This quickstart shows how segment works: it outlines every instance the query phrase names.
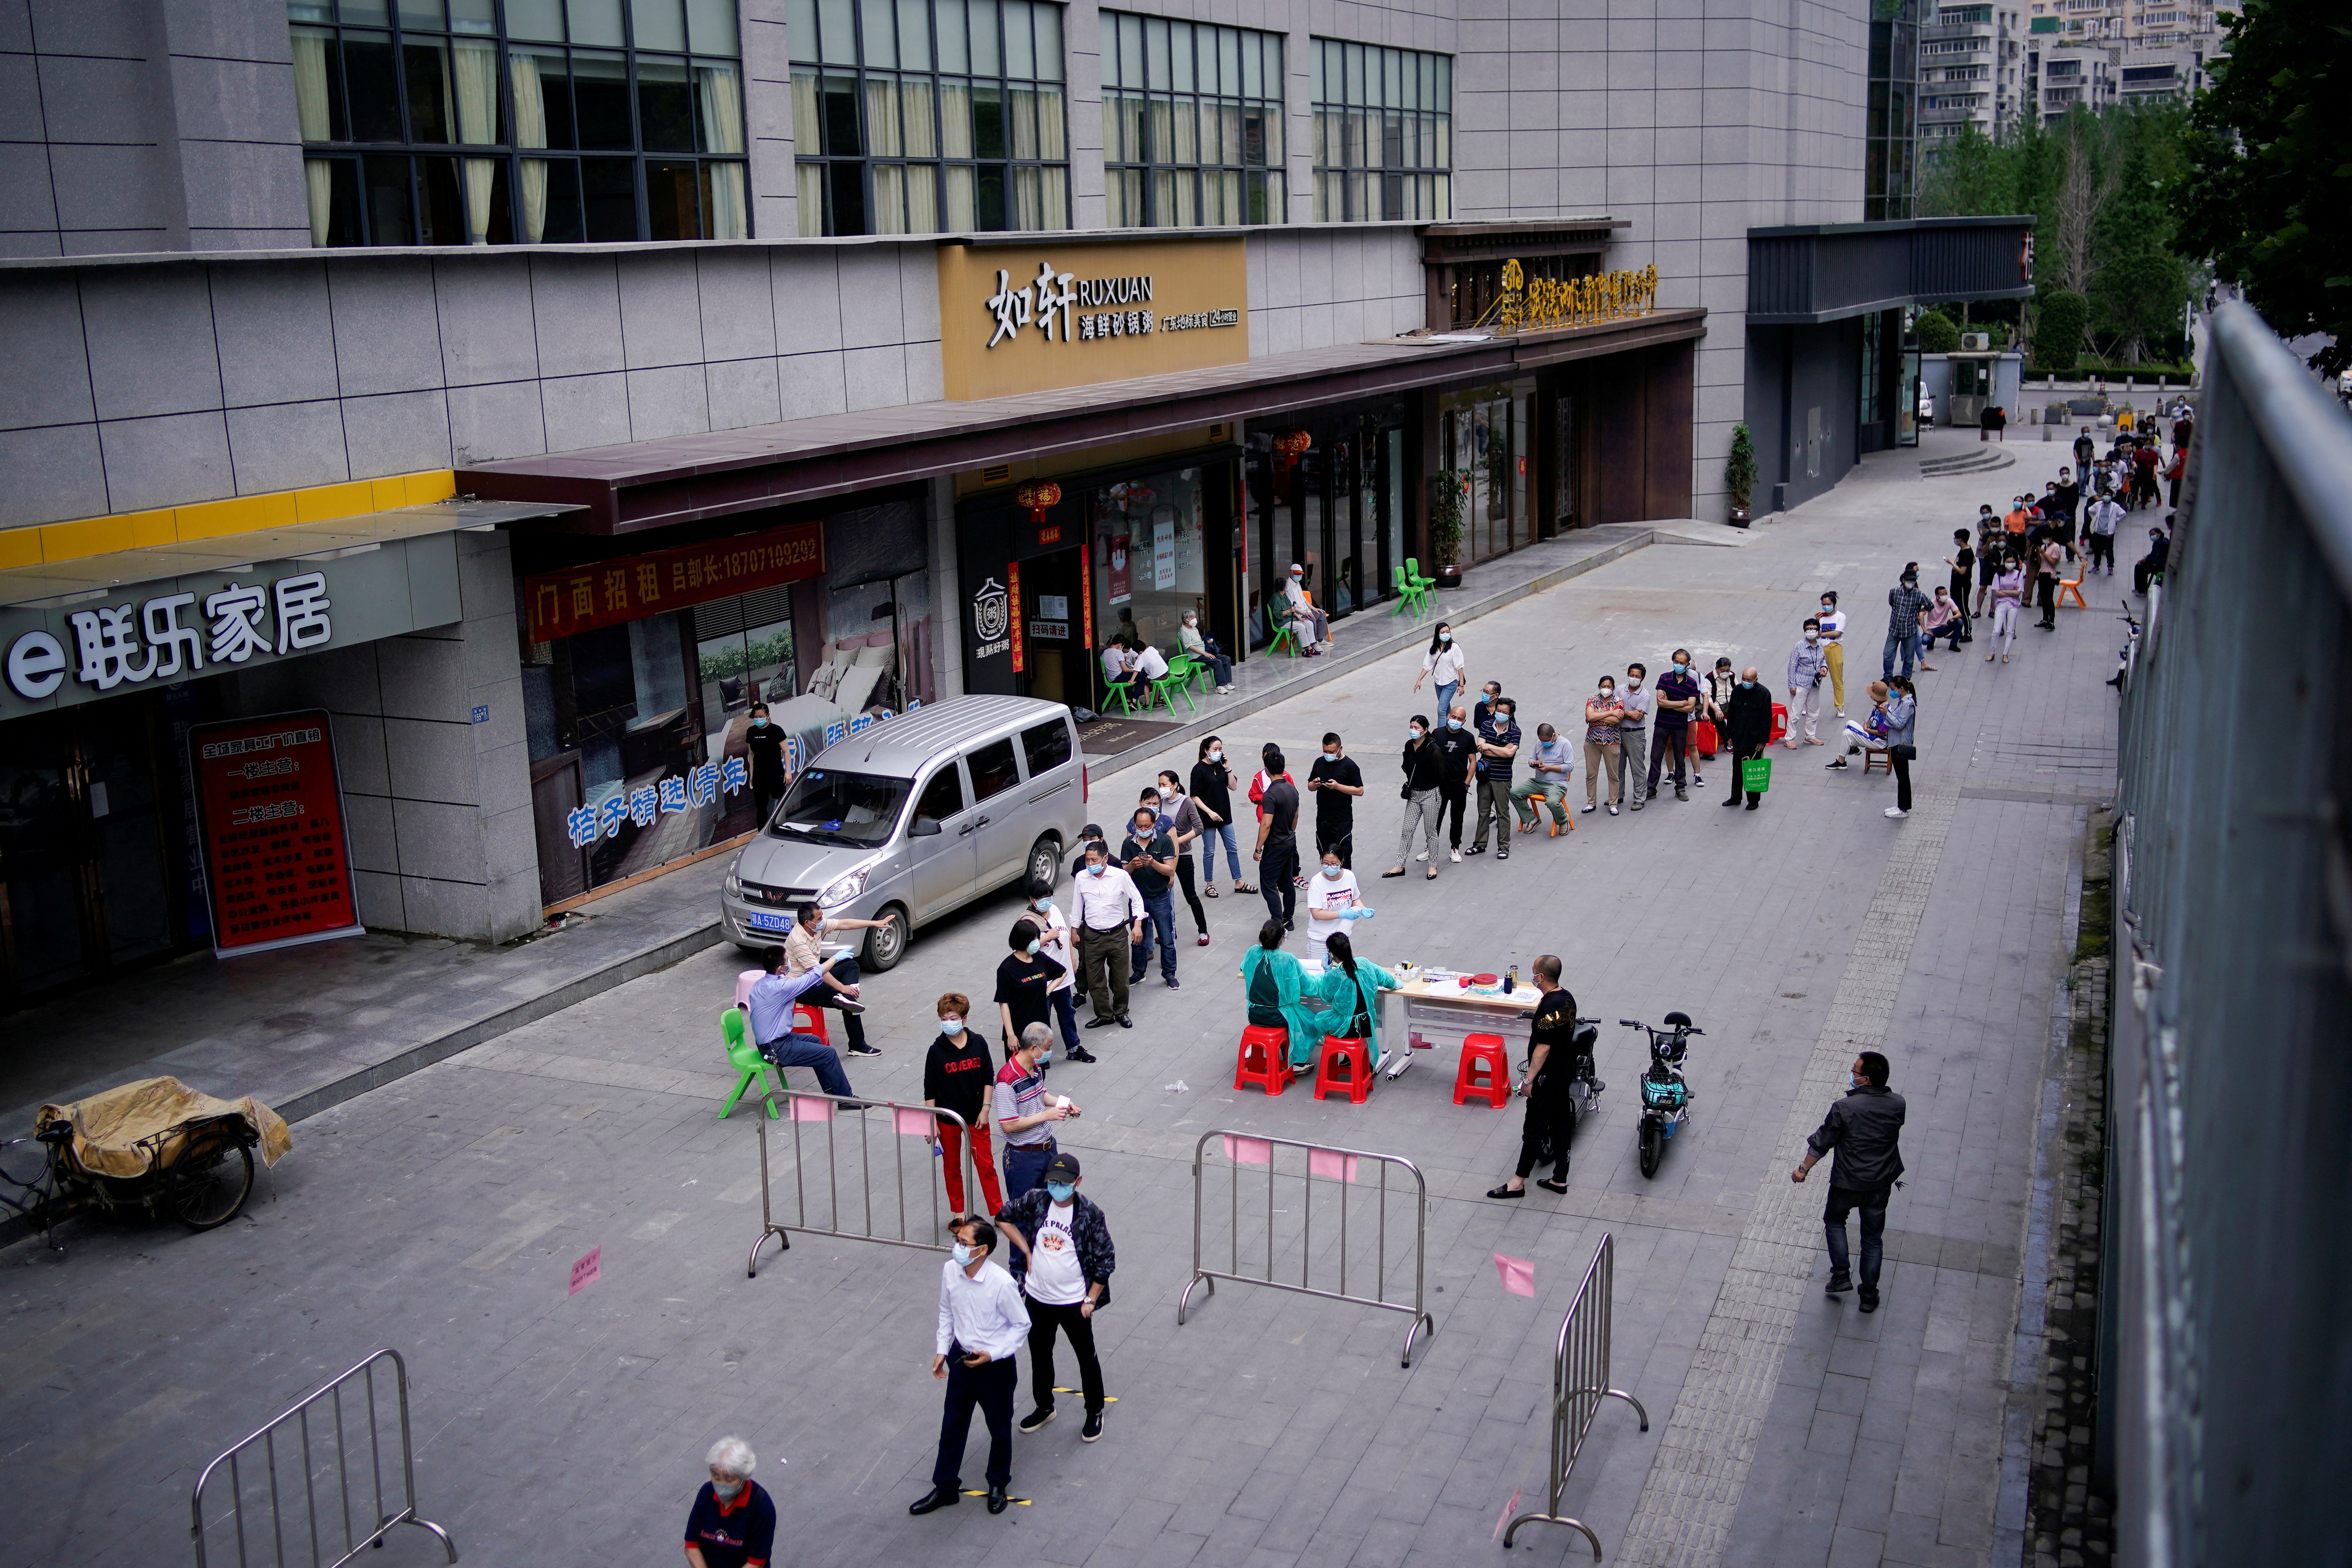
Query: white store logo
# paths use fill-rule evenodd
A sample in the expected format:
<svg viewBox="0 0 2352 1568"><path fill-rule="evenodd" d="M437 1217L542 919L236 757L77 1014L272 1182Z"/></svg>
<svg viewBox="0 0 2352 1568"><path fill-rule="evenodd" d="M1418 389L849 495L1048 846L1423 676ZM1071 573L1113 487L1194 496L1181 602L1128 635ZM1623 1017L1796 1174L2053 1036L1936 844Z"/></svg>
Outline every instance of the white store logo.
<svg viewBox="0 0 2352 1568"><path fill-rule="evenodd" d="M194 609L195 594L184 592L148 599L135 608L129 603L76 611L68 618L74 638L73 677L100 691L197 672L206 665L207 634L194 626L181 625L181 616ZM314 572L276 579L268 587L231 584L204 598L203 612L210 619L209 653L212 664L242 665L257 653L284 656L323 645L332 635L324 574ZM6 658L6 679L17 695L29 700L47 699L62 686L69 665L65 649L54 635L39 629L17 637ZM264 621L275 605L275 638Z"/></svg>
<svg viewBox="0 0 2352 1568"><path fill-rule="evenodd" d="M1148 308L1154 296L1154 277L1147 275L1087 279L1055 269L1050 261L1041 261L1038 275L1026 285L1013 286L1008 269L997 269L996 291L984 301L994 324L986 347L992 349L1008 339L1016 339L1024 327L1033 327L1048 342L1076 342L1240 324L1237 307L1160 317Z"/></svg>

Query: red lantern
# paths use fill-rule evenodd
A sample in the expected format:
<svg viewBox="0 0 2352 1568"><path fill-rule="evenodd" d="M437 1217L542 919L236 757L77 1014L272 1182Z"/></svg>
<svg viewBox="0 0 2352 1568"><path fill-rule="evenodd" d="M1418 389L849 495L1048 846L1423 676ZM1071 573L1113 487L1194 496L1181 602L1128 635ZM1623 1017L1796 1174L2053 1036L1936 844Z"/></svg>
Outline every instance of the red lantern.
<svg viewBox="0 0 2352 1568"><path fill-rule="evenodd" d="M1034 480L1023 485L1016 493L1016 503L1029 511L1034 524L1042 528L1048 510L1060 502L1063 493L1058 484L1049 480Z"/></svg>
<svg viewBox="0 0 2352 1568"><path fill-rule="evenodd" d="M1274 436L1271 443L1279 470L1286 475L1297 458L1311 448L1313 442L1311 435L1304 430L1295 429Z"/></svg>

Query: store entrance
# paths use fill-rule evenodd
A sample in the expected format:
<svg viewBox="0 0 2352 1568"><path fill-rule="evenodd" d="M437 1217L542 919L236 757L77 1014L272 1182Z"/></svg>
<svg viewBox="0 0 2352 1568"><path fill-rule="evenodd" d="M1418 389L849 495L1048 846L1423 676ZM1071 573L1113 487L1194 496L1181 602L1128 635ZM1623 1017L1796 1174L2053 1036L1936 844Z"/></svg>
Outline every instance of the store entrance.
<svg viewBox="0 0 2352 1568"><path fill-rule="evenodd" d="M1093 706L1094 696L1082 626L1084 596L1080 548L1074 546L1017 563L1022 603L1023 661L1028 696L1076 706Z"/></svg>

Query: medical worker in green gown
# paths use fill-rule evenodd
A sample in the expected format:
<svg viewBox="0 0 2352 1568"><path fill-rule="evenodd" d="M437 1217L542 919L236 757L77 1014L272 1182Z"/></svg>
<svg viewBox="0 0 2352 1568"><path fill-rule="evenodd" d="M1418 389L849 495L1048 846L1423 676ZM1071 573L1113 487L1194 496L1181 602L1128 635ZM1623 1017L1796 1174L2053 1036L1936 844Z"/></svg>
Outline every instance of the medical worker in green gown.
<svg viewBox="0 0 2352 1568"><path fill-rule="evenodd" d="M1368 960L1354 957L1350 941L1345 934L1335 934L1326 940L1326 965L1320 980L1320 994L1327 1006L1322 1017L1324 1033L1343 1037L1360 1037L1368 1043L1370 1065L1376 1068L1382 1059L1379 1042L1380 992L1398 990L1401 983L1394 973Z"/></svg>
<svg viewBox="0 0 2352 1568"><path fill-rule="evenodd" d="M1288 1060L1294 1068L1307 1069L1324 1032L1321 1015L1308 1002L1317 993L1317 983L1297 958L1280 948L1286 929L1280 921L1269 921L1262 926L1258 945L1246 951L1241 967L1249 1024L1257 1026L1288 1030Z"/></svg>

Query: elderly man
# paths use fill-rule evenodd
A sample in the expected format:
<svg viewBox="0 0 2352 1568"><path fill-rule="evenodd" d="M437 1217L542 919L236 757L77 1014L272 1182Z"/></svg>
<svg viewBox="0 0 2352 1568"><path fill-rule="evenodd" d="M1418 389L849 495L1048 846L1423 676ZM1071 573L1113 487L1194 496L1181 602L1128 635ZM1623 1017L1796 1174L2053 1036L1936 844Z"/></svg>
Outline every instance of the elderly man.
<svg viewBox="0 0 2352 1568"><path fill-rule="evenodd" d="M835 1051L813 1034L793 1031L793 1005L802 994L816 985L822 966L795 974L787 972L785 948L772 945L761 952L761 975L750 988L747 1006L749 1026L761 1054L780 1068L799 1066L813 1068L824 1093L844 1099L855 1094Z"/></svg>
<svg viewBox="0 0 2352 1568"><path fill-rule="evenodd" d="M1094 1016L1086 1027L1094 1028L1113 1025L1133 1027L1128 1015L1129 975L1133 947L1140 942L1146 903L1128 872L1110 862L1108 846L1099 837L1087 839L1081 867L1073 881L1073 910L1077 929L1084 984L1092 1000Z"/></svg>
<svg viewBox="0 0 2352 1568"><path fill-rule="evenodd" d="M1286 617L1291 624L1294 640L1301 644L1303 652L1313 658L1328 639L1328 619L1325 612L1313 604L1305 589L1303 565L1294 563L1282 590L1286 607Z"/></svg>
<svg viewBox="0 0 2352 1568"><path fill-rule="evenodd" d="M998 1233L989 1222L972 1218L954 1230L957 1240L941 1273L932 1375L948 1383L932 1489L908 1508L917 1517L961 1502L961 1466L975 1405L981 1410L991 1437L986 1473L988 1511L1001 1515L1009 1505L1012 1414L1017 1388L1017 1353L1029 1338L1031 1323L1017 1286L1004 1269L992 1261Z"/></svg>
<svg viewBox="0 0 2352 1568"><path fill-rule="evenodd" d="M1730 754L1731 793L1723 805L1727 807L1738 805L1745 793L1747 809L1753 811L1760 805L1761 793L1743 791L1742 763L1767 755L1771 722L1769 692L1760 684L1757 667L1745 667L1727 707Z"/></svg>
<svg viewBox="0 0 2352 1568"><path fill-rule="evenodd" d="M763 1568L771 1560L777 1515L772 1500L762 1488L748 1479L756 1457L741 1437L726 1436L714 1444L705 1458L710 1478L699 1488L686 1527L684 1554L690 1568Z"/></svg>
<svg viewBox="0 0 2352 1568"><path fill-rule="evenodd" d="M1819 1160L1835 1152L1831 1188L1823 1217L1832 1270L1825 1292L1834 1297L1854 1288L1850 1270L1846 1218L1857 1206L1862 1212L1859 1305L1865 1314L1879 1307L1884 1231L1893 1186L1905 1172L1898 1143L1906 1111L1905 1100L1889 1089L1890 1063L1879 1051L1863 1051L1850 1068L1850 1092L1832 1106L1822 1126L1809 1137L1806 1154L1791 1173L1791 1181L1801 1184Z"/></svg>

